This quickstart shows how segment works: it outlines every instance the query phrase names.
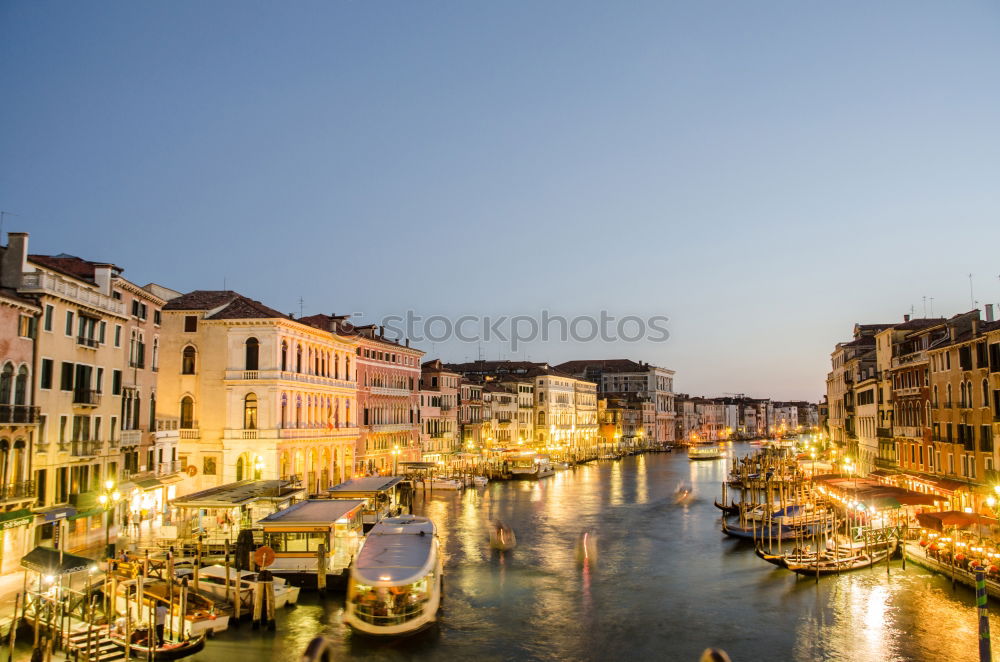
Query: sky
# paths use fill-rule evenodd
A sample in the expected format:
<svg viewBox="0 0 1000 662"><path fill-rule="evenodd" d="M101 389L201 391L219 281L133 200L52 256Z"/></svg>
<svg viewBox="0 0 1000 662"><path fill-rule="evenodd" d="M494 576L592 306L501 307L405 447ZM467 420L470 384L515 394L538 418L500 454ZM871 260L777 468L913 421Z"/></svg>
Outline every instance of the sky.
<svg viewBox="0 0 1000 662"><path fill-rule="evenodd" d="M31 252L115 262L134 283L157 282L179 291L230 288L288 313L354 313L362 324L411 314L440 319L561 316L574 323L578 340L540 339L512 344L510 323L489 337L475 320L463 326L463 340L446 338L445 322L414 328L429 359L521 358L556 363L575 358L633 358L676 370L676 391L819 400L834 343L849 339L854 322L902 321L903 314L951 315L1000 298L1000 6L993 2L557 2L249 2L65 2L6 0L0 4L0 203L4 231L29 231ZM643 333L634 319L604 341L585 341L602 312L617 319L663 317L666 333Z"/></svg>

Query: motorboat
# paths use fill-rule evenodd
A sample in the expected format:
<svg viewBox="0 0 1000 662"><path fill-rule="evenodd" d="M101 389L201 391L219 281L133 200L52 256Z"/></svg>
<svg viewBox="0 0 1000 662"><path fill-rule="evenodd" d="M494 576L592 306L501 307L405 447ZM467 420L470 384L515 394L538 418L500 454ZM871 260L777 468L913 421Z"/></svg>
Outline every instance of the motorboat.
<svg viewBox="0 0 1000 662"><path fill-rule="evenodd" d="M501 522L496 522L490 531L490 543L491 547L500 551L505 551L513 549L518 544L513 529Z"/></svg>
<svg viewBox="0 0 1000 662"><path fill-rule="evenodd" d="M225 567L220 565L214 565L199 568L199 591L207 593L216 599L231 600L238 581L242 599L245 604L245 594L252 596L259 583L257 573L249 571L238 571L231 568L228 575L229 583L227 591L227 572ZM296 604L300 593L300 587L289 584L284 577L272 575L275 601L275 606L279 608ZM193 577L193 569L184 569L177 572L178 576Z"/></svg>
<svg viewBox="0 0 1000 662"><path fill-rule="evenodd" d="M688 449L688 458L691 460L710 460L722 458L722 453L720 447L716 444L692 444Z"/></svg>
<svg viewBox="0 0 1000 662"><path fill-rule="evenodd" d="M524 454L512 460L510 467L510 471L513 478L530 479L537 479L553 475L555 472L550 459L547 455Z"/></svg>
<svg viewBox="0 0 1000 662"><path fill-rule="evenodd" d="M430 478L428 486L431 490L460 490L466 486L462 480L455 478L449 478L435 477L431 479Z"/></svg>
<svg viewBox="0 0 1000 662"><path fill-rule="evenodd" d="M383 519L372 528L351 568L348 584L344 621L355 633L372 636L406 636L423 630L435 624L440 605L442 584L442 562L435 525L429 518L409 515Z"/></svg>
<svg viewBox="0 0 1000 662"><path fill-rule="evenodd" d="M188 590L186 594L186 605L181 604L182 587L175 584L172 588L163 580L147 580L142 583L143 598L138 613L134 610L139 579L117 582L115 601L116 610L122 614L131 608L137 622L144 623L148 621L151 612L158 603L170 603L172 620L184 619L184 624L180 631L180 636L192 638L201 634L222 632L228 629L230 615L228 606Z"/></svg>
<svg viewBox="0 0 1000 662"><path fill-rule="evenodd" d="M478 488L482 488L487 486L489 479L485 476L477 476L479 475L473 477L473 483L474 487Z"/></svg>
<svg viewBox="0 0 1000 662"><path fill-rule="evenodd" d="M693 498L693 490L688 486L683 483L681 483L677 488L674 494L674 503L679 504L688 504Z"/></svg>

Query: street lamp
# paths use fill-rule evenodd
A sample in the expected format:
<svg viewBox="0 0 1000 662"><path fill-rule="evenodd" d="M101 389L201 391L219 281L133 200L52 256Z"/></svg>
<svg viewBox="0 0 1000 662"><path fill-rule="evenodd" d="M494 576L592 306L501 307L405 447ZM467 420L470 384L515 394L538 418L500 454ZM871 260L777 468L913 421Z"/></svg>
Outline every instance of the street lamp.
<svg viewBox="0 0 1000 662"><path fill-rule="evenodd" d="M99 495L97 499L103 510L105 515L105 551L107 558L114 558L115 554L115 550L110 541L110 513L116 508L122 497L121 493L115 488L115 484L113 480L109 479L104 482L104 489Z"/></svg>

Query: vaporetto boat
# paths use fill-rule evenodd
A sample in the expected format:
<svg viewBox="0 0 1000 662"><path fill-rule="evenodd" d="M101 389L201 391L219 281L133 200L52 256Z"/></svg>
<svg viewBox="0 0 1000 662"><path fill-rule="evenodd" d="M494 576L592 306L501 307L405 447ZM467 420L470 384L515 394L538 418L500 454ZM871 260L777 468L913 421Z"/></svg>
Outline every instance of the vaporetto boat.
<svg viewBox="0 0 1000 662"><path fill-rule="evenodd" d="M688 447L688 458L691 460L707 460L722 458L721 448L716 444L694 444Z"/></svg>
<svg viewBox="0 0 1000 662"><path fill-rule="evenodd" d="M406 515L383 519L369 533L351 569L348 585L344 622L357 633L374 636L404 636L423 630L436 622L440 605L442 582L442 564L435 524L426 517Z"/></svg>

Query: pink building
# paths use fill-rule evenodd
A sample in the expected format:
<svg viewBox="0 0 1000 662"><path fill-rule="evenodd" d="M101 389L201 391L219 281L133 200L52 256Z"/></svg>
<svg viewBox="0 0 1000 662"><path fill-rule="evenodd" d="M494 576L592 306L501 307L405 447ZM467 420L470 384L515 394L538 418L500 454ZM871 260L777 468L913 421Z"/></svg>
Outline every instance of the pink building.
<svg viewBox="0 0 1000 662"><path fill-rule="evenodd" d="M359 436L355 454L355 472L389 474L398 470L398 462L420 461L419 428L419 386L423 351L410 347L408 339L403 343L385 337L383 329L374 325L353 327L346 323L347 316L314 315L300 320L308 324L334 329L341 334L351 336L358 341L356 363L358 420Z"/></svg>

